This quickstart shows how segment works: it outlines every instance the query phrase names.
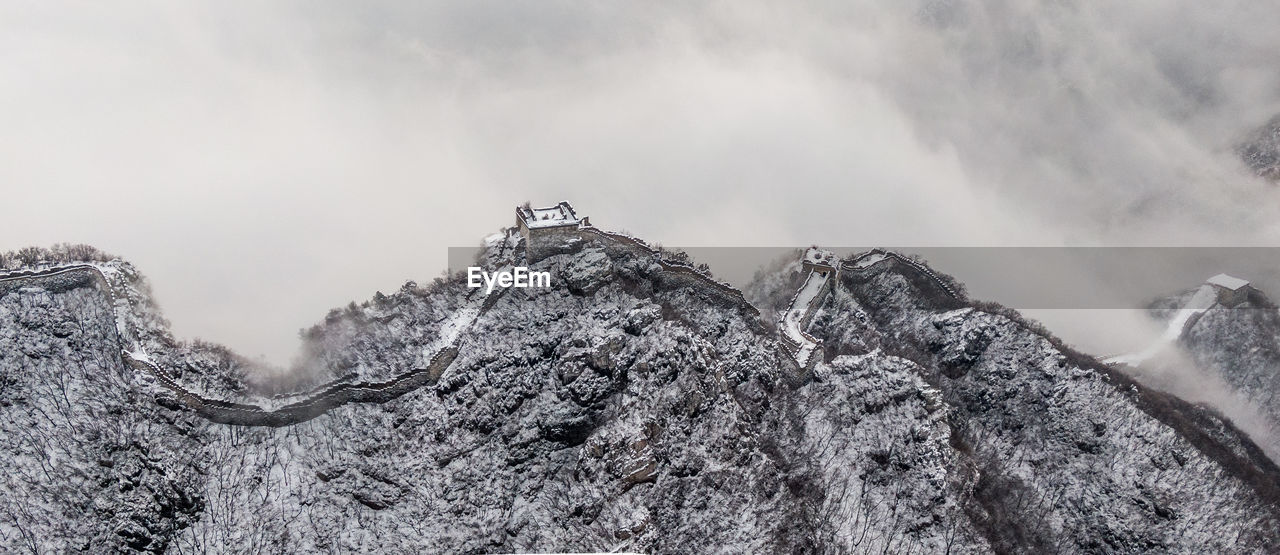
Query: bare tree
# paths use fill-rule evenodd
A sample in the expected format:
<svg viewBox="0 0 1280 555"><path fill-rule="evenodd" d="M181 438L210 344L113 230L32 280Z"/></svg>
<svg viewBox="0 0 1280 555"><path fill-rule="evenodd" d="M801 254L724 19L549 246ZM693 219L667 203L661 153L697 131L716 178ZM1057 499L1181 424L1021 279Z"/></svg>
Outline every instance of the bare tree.
<svg viewBox="0 0 1280 555"><path fill-rule="evenodd" d="M16 252L16 256L21 263L26 266L31 266L36 264L44 258L45 254L43 250L37 247L26 247Z"/></svg>

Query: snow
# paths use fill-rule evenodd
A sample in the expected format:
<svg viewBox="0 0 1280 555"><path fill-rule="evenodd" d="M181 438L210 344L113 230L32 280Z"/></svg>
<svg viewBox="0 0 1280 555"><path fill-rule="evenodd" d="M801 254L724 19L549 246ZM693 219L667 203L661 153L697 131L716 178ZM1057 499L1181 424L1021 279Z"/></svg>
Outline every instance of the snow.
<svg viewBox="0 0 1280 555"><path fill-rule="evenodd" d="M466 305L458 309L440 326L438 338L423 349L422 367L426 367L433 360L437 353L455 343L462 333L470 329L483 311L483 304L490 295L500 294L506 289L496 288L481 294L475 294ZM505 266L497 272L508 272L512 271L512 266ZM478 288L473 292L479 292Z"/></svg>
<svg viewBox="0 0 1280 555"><path fill-rule="evenodd" d="M803 326L811 305L825 285L829 274L825 272L810 272L793 300L791 306L783 316L783 325L784 333L800 347L795 356L798 363L805 365L818 345L803 330Z"/></svg>
<svg viewBox="0 0 1280 555"><path fill-rule="evenodd" d="M1219 274L1209 278L1206 282L1207 284L1220 286L1233 291L1249 285L1249 281L1224 274Z"/></svg>
<svg viewBox="0 0 1280 555"><path fill-rule="evenodd" d="M1216 304L1217 294L1213 287L1209 285L1202 285L1187 303L1170 320L1160 338L1145 349L1137 353L1125 354L1104 359L1104 362L1111 364L1127 364L1133 366L1137 366L1153 357L1168 346L1175 343L1181 336L1187 323L1192 316L1203 312Z"/></svg>
<svg viewBox="0 0 1280 555"><path fill-rule="evenodd" d="M460 336L462 332L470 328L481 312L477 302L458 310L440 327L440 336L423 350L423 362L424 366L441 350L450 345Z"/></svg>
<svg viewBox="0 0 1280 555"><path fill-rule="evenodd" d="M858 269L863 269L868 268L886 259L886 255L882 253L874 253L858 258L853 266Z"/></svg>
<svg viewBox="0 0 1280 555"><path fill-rule="evenodd" d="M810 247L805 253L804 258L806 262L813 264L818 264L831 266L837 259L833 252L814 247Z"/></svg>
<svg viewBox="0 0 1280 555"><path fill-rule="evenodd" d="M130 351L126 351L126 354L136 361L142 362L148 364L154 364L142 346L137 346L135 350Z"/></svg>
<svg viewBox="0 0 1280 555"><path fill-rule="evenodd" d="M488 298L457 283L429 291L410 289L322 325L339 341L320 343L325 359L405 369L422 353L454 343L460 350L447 387L426 387L378 404L349 404L304 423L277 429L216 424L151 402L149 392L121 378L120 349L182 371L183 385L200 378L189 347L157 340L164 328L141 292L119 291L129 326L148 325L138 342L112 333L113 304L90 288L0 295L0 364L8 381L0 391L0 444L10 468L0 486L0 552L21 551L25 532L47 551L122 551L125 532L141 535L152 551L572 552L789 551L798 547L825 552L992 552L969 512L979 477L1012 493L995 500L1002 527L1035 532L1042 545L1105 546L1116 551L1267 552L1278 521L1251 488L1180 431L1149 414L1095 369L1075 366L1047 340L1007 317L969 308L939 314L899 273L887 273L839 283L808 274L784 316L812 359L814 336L845 355L815 365L814 379L793 383L773 354L777 336L743 313L680 288L647 288L642 297L615 278L586 295L557 286ZM651 268L648 257L590 250L552 257L547 265L607 265L617 274ZM798 260L765 282L790 285ZM1213 305L1201 297L1182 310ZM963 375L941 378L942 366Z"/></svg>
<svg viewBox="0 0 1280 555"><path fill-rule="evenodd" d="M521 209L522 219L528 228L533 229L578 225L581 221L568 203L563 202L556 206L543 208Z"/></svg>

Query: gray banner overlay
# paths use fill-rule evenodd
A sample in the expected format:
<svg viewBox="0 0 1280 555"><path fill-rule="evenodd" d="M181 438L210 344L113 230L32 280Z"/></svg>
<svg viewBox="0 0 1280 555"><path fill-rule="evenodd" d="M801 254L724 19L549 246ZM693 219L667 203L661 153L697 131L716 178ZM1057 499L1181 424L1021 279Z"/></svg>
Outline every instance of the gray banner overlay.
<svg viewBox="0 0 1280 555"><path fill-rule="evenodd" d="M1249 281L1252 287L1280 298L1280 247L879 247L922 258L937 272L951 275L963 283L972 299L993 301L1018 309L1131 309L1144 307L1155 299L1197 287L1214 275L1225 274ZM744 288L757 272L783 260L798 258L803 247L666 247L688 253L693 262L708 264L717 278ZM474 263L479 247L454 247L449 249L449 272L463 272ZM822 247L847 258L874 247Z"/></svg>

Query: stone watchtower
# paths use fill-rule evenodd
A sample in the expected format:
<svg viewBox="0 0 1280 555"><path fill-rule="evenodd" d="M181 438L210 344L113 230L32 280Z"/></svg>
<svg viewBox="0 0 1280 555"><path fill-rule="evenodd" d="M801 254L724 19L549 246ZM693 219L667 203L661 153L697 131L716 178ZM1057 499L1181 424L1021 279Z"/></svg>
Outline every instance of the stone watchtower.
<svg viewBox="0 0 1280 555"><path fill-rule="evenodd" d="M1251 287L1248 281L1230 276L1226 274L1219 274L1208 279L1206 283L1214 287L1217 297L1217 302L1225 307L1233 307L1247 301Z"/></svg>
<svg viewBox="0 0 1280 555"><path fill-rule="evenodd" d="M554 206L543 208L532 208L527 205L516 207L516 227L525 240L527 262L533 262L559 252L563 249L579 227L591 225L586 217L579 217L568 201L563 201Z"/></svg>
<svg viewBox="0 0 1280 555"><path fill-rule="evenodd" d="M833 252L821 249L815 246L807 249L804 254L802 261L802 266L804 270L816 272L824 276L835 271L838 258Z"/></svg>

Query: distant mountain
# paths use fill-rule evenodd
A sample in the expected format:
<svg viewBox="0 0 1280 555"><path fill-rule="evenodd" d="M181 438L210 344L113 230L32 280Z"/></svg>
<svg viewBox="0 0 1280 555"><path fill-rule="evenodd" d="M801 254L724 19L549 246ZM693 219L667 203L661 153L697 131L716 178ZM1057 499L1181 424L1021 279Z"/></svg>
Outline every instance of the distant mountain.
<svg viewBox="0 0 1280 555"><path fill-rule="evenodd" d="M1280 469L1225 418L1141 385L1076 351L1008 309L967 299L960 284L912 258L878 250L843 260L811 252L776 264L742 292L717 281L682 256L583 223L536 230L507 230L487 240L476 264L490 273L520 265L551 273L551 287L474 289L461 274L336 310L305 334L302 366L290 383L259 382L246 361L215 345L175 341L134 267L120 260L29 254L0 276L0 435L6 469L0 496L0 547L6 551L268 551L509 552L513 551L766 552L1274 552L1280 549Z"/></svg>
<svg viewBox="0 0 1280 555"><path fill-rule="evenodd" d="M1160 299L1150 305L1150 315L1168 327L1163 339L1170 347L1176 346L1188 355L1196 368L1225 385L1234 401L1256 409L1260 420L1256 425L1270 440L1266 446L1273 454L1280 453L1280 310L1263 292L1248 285L1240 286L1237 301L1227 306L1219 300L1213 284L1204 285ZM1145 355L1159 360L1159 350L1153 346Z"/></svg>
<svg viewBox="0 0 1280 555"><path fill-rule="evenodd" d="M1280 115L1276 115L1265 124L1254 131L1237 147L1237 151L1241 158L1254 172L1263 177L1273 180L1280 180Z"/></svg>

